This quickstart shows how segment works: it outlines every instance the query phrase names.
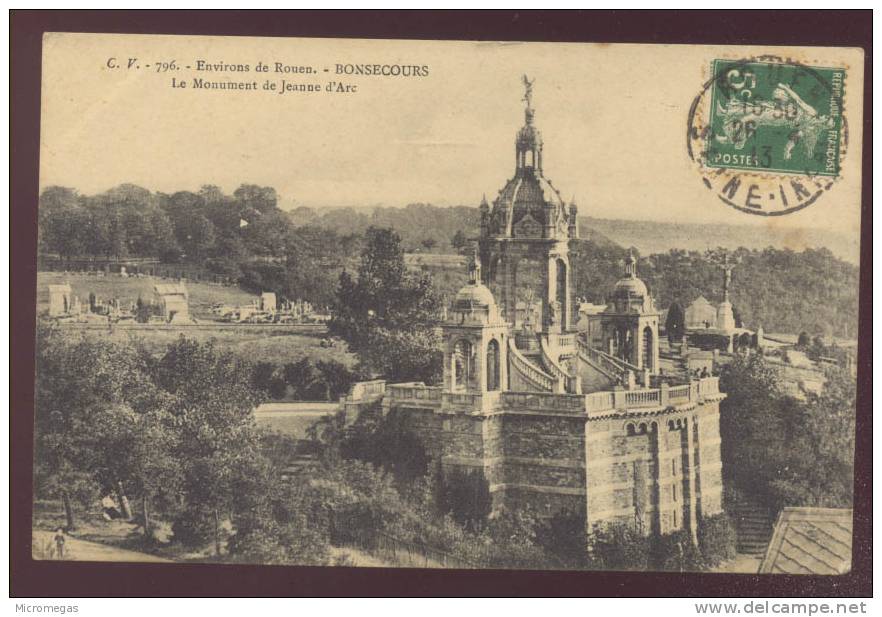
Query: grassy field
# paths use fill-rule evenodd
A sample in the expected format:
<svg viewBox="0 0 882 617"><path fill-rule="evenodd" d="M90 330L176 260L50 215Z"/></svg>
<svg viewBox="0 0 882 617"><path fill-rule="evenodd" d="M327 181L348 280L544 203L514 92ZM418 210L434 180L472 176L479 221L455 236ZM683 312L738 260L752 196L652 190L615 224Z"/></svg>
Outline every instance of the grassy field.
<svg viewBox="0 0 882 617"><path fill-rule="evenodd" d="M107 300L118 298L123 305L134 303L139 295L146 301L153 299L153 287L155 283L173 281L156 277L135 278L131 277L125 278L114 274L100 277L74 273L46 272L39 272L37 276L37 312L48 310L49 298L47 285L69 283L75 296L78 296L83 304L88 304L89 293L93 291L100 300ZM187 281L186 285L190 295L190 311L197 317L206 316L211 304L220 303L232 305L249 305L258 297L237 287L193 281Z"/></svg>
<svg viewBox="0 0 882 617"><path fill-rule="evenodd" d="M262 329L253 331L224 329L167 331L151 330L141 332L121 329L71 332L70 336L107 337L119 341L142 341L151 352L159 354L182 335L201 342L213 341L218 349L232 352L244 358L281 364L297 361L305 357L314 360L334 360L350 367L355 363L355 356L347 351L345 343L339 342L332 348L321 347L321 342L325 335L321 333L295 333ZM48 309L48 284L69 283L82 302L87 303L89 293L93 292L101 299L119 298L123 303L134 302L140 293L143 299L152 298L154 283L163 280L156 278L125 278L114 275L103 277L41 271L38 275L37 307L39 312ZM234 305L250 304L255 296L235 287L188 281L191 312L197 316L204 315L213 303L224 303Z"/></svg>

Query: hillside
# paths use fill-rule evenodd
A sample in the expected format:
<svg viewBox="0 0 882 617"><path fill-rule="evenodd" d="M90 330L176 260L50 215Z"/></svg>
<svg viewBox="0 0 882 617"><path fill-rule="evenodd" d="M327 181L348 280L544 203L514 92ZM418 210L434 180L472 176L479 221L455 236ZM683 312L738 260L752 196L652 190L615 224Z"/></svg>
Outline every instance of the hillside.
<svg viewBox="0 0 882 617"><path fill-rule="evenodd" d="M306 207L301 207L288 212L292 224L299 226L310 225L334 230L338 235L361 234L370 226L394 228L401 237L406 251L447 253L455 251L451 241L456 233L461 231L465 238L472 239L477 237L480 224L478 208L469 206L440 207L429 204L416 203L401 207L369 207L356 208L350 207L330 208L319 211ZM588 225L582 224L580 228L581 237L603 246L617 245L602 233Z"/></svg>
<svg viewBox="0 0 882 617"><path fill-rule="evenodd" d="M580 217L580 227L583 237L587 237L586 229L621 246L637 248L641 254L665 253L672 249L681 249L689 251L704 251L710 248L721 247L734 250L740 247L761 250L771 246L778 248L786 247L799 252L807 248L828 248L836 257L855 264L859 263L859 248L858 239L843 233L811 228L797 228L790 231L783 243L781 236L773 233L766 227L757 225L701 224Z"/></svg>

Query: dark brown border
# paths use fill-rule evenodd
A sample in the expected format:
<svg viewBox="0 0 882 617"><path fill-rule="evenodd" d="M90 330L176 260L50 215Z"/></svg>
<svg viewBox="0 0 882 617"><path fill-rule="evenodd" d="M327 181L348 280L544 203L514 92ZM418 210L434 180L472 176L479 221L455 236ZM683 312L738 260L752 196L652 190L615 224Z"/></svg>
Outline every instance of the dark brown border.
<svg viewBox="0 0 882 617"><path fill-rule="evenodd" d="M701 597L770 596L872 596L872 391L871 372L872 322L872 11L862 11L712 12L534 12L530 11L416 12L307 11L291 12L208 11L11 11L10 230L11 239L10 460L11 547L10 590L16 597L169 596L689 596ZM458 571L330 568L33 562L30 558L34 333L36 298L36 225L38 178L41 36L48 31L432 39L810 45L861 47L865 49L860 328L853 572L841 577L806 577L702 574Z"/></svg>

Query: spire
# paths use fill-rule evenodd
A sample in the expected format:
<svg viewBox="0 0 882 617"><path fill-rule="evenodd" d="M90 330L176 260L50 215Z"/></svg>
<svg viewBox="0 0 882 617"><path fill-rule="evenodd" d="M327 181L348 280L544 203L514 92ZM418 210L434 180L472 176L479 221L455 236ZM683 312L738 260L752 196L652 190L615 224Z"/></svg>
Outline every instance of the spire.
<svg viewBox="0 0 882 617"><path fill-rule="evenodd" d="M542 171L542 141L540 133L533 124L534 112L532 104L532 92L534 80L531 80L524 74L522 80L525 90L523 100L525 104L525 123L518 133L516 143L516 169L520 172L528 169Z"/></svg>
<svg viewBox="0 0 882 617"><path fill-rule="evenodd" d="M633 278L637 278L637 262L635 258L631 249L629 249L629 254L625 261L625 273L627 277Z"/></svg>
<svg viewBox="0 0 882 617"><path fill-rule="evenodd" d="M484 193L481 200L480 207L481 209L485 209L489 208L489 205L486 198L486 193Z"/></svg>
<svg viewBox="0 0 882 617"><path fill-rule="evenodd" d="M472 258L469 265L469 283L473 285L481 283L481 271L480 260L477 248L474 251Z"/></svg>

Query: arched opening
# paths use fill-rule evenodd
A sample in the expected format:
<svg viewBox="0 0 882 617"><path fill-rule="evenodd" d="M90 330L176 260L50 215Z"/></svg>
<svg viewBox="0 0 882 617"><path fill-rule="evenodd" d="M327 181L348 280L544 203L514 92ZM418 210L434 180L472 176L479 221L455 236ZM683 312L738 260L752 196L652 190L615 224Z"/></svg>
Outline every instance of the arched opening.
<svg viewBox="0 0 882 617"><path fill-rule="evenodd" d="M634 424L629 423L626 427L626 432L628 436L634 436L636 433Z"/></svg>
<svg viewBox="0 0 882 617"><path fill-rule="evenodd" d="M454 345L453 360L454 378L453 383L454 389L462 390L468 388L472 381L473 373L473 357L474 353L472 344L468 341L464 340L460 340Z"/></svg>
<svg viewBox="0 0 882 617"><path fill-rule="evenodd" d="M486 356L487 368L487 390L494 391L500 389L500 352L498 342L494 339L488 343Z"/></svg>
<svg viewBox="0 0 882 617"><path fill-rule="evenodd" d="M622 341L619 357L629 363L635 363L636 359L633 354L634 348L634 341L632 336L632 332L629 328L622 331L621 337Z"/></svg>
<svg viewBox="0 0 882 617"><path fill-rule="evenodd" d="M562 259L556 259L556 300L558 304L560 312L559 317L559 322L565 331L568 326L568 314L567 316L568 302L567 267Z"/></svg>
<svg viewBox="0 0 882 617"><path fill-rule="evenodd" d="M620 352L621 346L621 335L619 329L614 329L608 343L608 354L614 357L618 357Z"/></svg>
<svg viewBox="0 0 882 617"><path fill-rule="evenodd" d="M650 371L654 370L653 362L654 358L653 349L653 330L648 326L644 328L643 335L643 357L642 368Z"/></svg>
<svg viewBox="0 0 882 617"><path fill-rule="evenodd" d="M517 329L523 328L525 323L529 323L534 331L541 330L544 320L542 299L544 294L542 268L537 260L528 257L520 259L512 268L513 274L513 300L515 304L511 311L511 316Z"/></svg>

